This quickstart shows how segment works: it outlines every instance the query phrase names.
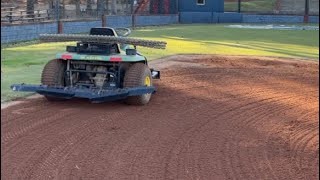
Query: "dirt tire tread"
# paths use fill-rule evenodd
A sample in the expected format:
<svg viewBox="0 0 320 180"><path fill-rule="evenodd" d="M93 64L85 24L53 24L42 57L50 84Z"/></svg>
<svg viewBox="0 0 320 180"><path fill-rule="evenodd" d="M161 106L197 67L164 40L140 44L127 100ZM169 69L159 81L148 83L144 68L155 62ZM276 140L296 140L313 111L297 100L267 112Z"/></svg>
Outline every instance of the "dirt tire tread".
<svg viewBox="0 0 320 180"><path fill-rule="evenodd" d="M41 78L41 82L43 85L52 86L64 86L64 71L66 67L66 63L59 59L52 59L54 60L50 60L45 66L42 72ZM62 100L60 99L62 98L57 98L50 96L44 96L50 101Z"/></svg>
<svg viewBox="0 0 320 180"><path fill-rule="evenodd" d="M152 84L152 79L150 70L147 65L146 65L142 63L136 63L129 67L129 68L126 73L124 78L124 82L123 86L126 88L128 88L142 86L144 85L144 80L146 76L149 76L151 81L151 86ZM124 101L128 104L133 105L144 105L148 103L151 97L147 97L152 95L145 94L146 95L137 96L133 96L129 97Z"/></svg>

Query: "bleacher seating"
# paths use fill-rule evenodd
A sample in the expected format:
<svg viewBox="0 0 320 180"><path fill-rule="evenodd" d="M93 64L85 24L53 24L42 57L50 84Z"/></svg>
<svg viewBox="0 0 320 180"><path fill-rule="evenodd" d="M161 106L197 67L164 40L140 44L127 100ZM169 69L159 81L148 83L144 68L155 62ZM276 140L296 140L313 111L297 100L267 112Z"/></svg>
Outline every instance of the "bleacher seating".
<svg viewBox="0 0 320 180"><path fill-rule="evenodd" d="M44 21L52 19L53 15L51 14L53 13L48 10L35 10L33 11L21 10L21 8L11 7L2 7L1 10L1 24L3 24L10 23L8 24L16 23L35 22L36 22Z"/></svg>

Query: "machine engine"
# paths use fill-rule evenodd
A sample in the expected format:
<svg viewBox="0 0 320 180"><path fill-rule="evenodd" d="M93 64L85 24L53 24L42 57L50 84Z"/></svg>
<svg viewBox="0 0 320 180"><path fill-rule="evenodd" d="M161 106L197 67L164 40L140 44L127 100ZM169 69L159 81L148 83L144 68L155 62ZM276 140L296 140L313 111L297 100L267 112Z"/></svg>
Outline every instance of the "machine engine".
<svg viewBox="0 0 320 180"><path fill-rule="evenodd" d="M95 86L101 88L103 87L105 83L107 78L107 74L97 74L93 77L92 78L93 82L94 81ZM94 71L99 72L107 72L107 68L103 66L95 66L94 69Z"/></svg>
<svg viewBox="0 0 320 180"><path fill-rule="evenodd" d="M73 86L83 86L93 88L98 88L96 89L119 87L120 69L117 65L113 64L92 62L87 61L81 62L73 61L69 61L70 65L68 67L67 71L66 84Z"/></svg>

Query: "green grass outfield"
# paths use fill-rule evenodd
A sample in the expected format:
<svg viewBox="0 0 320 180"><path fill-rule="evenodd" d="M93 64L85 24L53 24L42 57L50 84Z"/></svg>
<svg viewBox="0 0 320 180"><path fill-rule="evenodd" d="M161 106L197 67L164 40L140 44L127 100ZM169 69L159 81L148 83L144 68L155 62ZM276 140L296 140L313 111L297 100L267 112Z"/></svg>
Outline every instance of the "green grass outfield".
<svg viewBox="0 0 320 180"><path fill-rule="evenodd" d="M200 25L178 25L155 27L144 27L133 31L132 37L136 37L150 39L167 41L168 45L166 50L161 50L138 47L139 51L151 60L170 55L179 54L210 54L233 55L245 55L268 56L304 58L314 61L318 61L319 57L319 31L295 30L296 31L280 30L237 29L223 27L226 25ZM42 70L47 61L54 58L56 53L64 51L67 44L71 45L76 43L54 43L38 44L34 41L29 43L23 43L12 46L2 47L1 54L1 102L3 102L26 95L26 93L17 93L10 90L9 85L15 83L39 83Z"/></svg>

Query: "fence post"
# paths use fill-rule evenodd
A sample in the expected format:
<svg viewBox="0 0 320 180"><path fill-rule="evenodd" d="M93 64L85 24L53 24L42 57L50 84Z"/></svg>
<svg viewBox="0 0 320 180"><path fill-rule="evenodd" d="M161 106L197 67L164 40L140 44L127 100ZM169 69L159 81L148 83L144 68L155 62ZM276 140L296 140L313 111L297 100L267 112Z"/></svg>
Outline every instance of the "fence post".
<svg viewBox="0 0 320 180"><path fill-rule="evenodd" d="M308 23L309 21L309 0L305 0L305 8L304 19L304 23Z"/></svg>
<svg viewBox="0 0 320 180"><path fill-rule="evenodd" d="M238 0L238 13L241 13L241 0Z"/></svg>
<svg viewBox="0 0 320 180"><path fill-rule="evenodd" d="M59 34L63 33L63 24L61 20L60 19L60 0L56 0L55 3L55 14L56 12L55 16L56 14L57 27L58 29L57 28L57 33Z"/></svg>
<svg viewBox="0 0 320 180"><path fill-rule="evenodd" d="M63 23L60 19L59 21L57 21L58 28L57 30L58 32L56 33L61 34L63 33Z"/></svg>
<svg viewBox="0 0 320 180"><path fill-rule="evenodd" d="M102 15L101 18L102 23L102 27L106 27L106 15Z"/></svg>

